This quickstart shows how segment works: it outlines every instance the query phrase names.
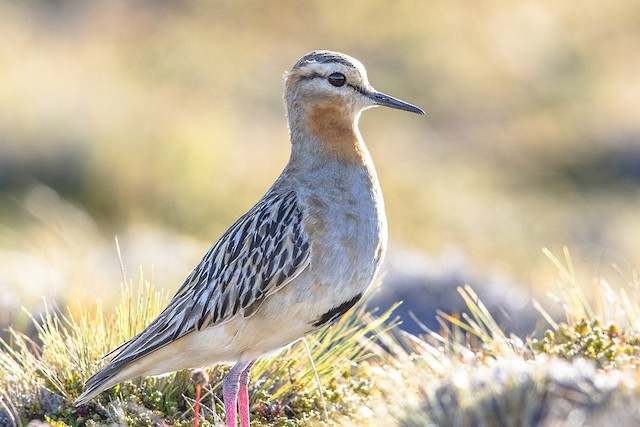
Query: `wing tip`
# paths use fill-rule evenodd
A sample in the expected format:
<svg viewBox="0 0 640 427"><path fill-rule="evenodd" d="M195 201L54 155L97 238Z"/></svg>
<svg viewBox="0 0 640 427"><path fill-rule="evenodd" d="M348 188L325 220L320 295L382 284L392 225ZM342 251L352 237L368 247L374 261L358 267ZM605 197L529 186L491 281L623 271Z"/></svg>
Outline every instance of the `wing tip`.
<svg viewBox="0 0 640 427"><path fill-rule="evenodd" d="M100 394L102 390L95 386L93 387L89 387L84 390L73 402L74 407L80 406L86 404L95 397Z"/></svg>

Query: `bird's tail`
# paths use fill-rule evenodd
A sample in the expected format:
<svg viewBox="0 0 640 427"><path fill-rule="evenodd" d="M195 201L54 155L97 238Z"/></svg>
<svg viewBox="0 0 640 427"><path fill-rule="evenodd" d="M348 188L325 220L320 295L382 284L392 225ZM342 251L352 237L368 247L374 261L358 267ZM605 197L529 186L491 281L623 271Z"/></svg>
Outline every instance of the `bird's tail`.
<svg viewBox="0 0 640 427"><path fill-rule="evenodd" d="M141 356L134 351L139 348L137 341L133 340L129 345L124 347L112 360L99 371L87 380L84 391L73 404L77 405L86 403L103 391L117 384L137 377L161 375L166 373L191 367L191 359L184 356L190 352L184 350L181 345L164 346ZM209 360L205 360L202 365L206 365Z"/></svg>

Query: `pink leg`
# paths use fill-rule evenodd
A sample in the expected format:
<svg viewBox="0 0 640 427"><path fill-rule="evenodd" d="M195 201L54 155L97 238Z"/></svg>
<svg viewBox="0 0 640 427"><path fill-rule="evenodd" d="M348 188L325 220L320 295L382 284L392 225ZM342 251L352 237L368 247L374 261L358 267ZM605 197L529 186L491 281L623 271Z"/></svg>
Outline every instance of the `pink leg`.
<svg viewBox="0 0 640 427"><path fill-rule="evenodd" d="M223 398L225 406L226 420L226 427L236 427L237 403L238 393L240 386L240 377L244 370L249 366L249 362L243 362L241 363L237 363L229 372L223 381Z"/></svg>
<svg viewBox="0 0 640 427"><path fill-rule="evenodd" d="M241 374L239 379L238 406L239 406L240 422L241 427L250 427L249 397L248 396L248 384L250 380L250 371L256 360L252 360Z"/></svg>

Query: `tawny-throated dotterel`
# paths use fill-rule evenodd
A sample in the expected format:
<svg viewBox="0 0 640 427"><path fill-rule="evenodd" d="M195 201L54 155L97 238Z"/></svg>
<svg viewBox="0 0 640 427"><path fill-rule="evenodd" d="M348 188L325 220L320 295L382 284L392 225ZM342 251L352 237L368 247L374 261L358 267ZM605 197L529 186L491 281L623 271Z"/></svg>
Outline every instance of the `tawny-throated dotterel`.
<svg viewBox="0 0 640 427"><path fill-rule="evenodd" d="M291 144L290 160L279 177L263 197L223 234L189 275L162 313L142 332L113 351L112 359L86 382L84 393L76 400L77 404L85 403L107 388L134 377L157 375L178 370L207 366L220 362L236 362L222 383L227 426L235 426L238 407L241 427L249 427L248 385L250 368L258 357L283 347L310 332L339 318L359 300L370 285L385 253L387 229L383 198L373 163L357 126L362 110L378 105L424 114L419 108L377 91L369 84L364 66L352 57L332 51L314 51L302 57L285 77L285 100Z"/></svg>

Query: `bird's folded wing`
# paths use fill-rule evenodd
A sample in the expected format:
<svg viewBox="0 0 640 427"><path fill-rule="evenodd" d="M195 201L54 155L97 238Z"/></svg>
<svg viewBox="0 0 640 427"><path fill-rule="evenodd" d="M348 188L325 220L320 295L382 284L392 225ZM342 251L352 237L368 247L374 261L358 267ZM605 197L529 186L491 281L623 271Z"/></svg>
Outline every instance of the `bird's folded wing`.
<svg viewBox="0 0 640 427"><path fill-rule="evenodd" d="M253 314L264 299L287 284L309 265L310 243L302 228L303 216L295 192L269 194L238 220L216 243L207 253L201 262L190 274L163 312L141 333L119 348L111 363L125 364L144 356L191 332L223 323L238 315L247 317Z"/></svg>

